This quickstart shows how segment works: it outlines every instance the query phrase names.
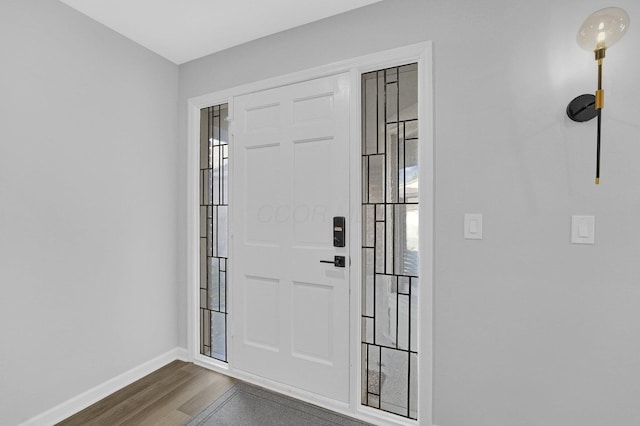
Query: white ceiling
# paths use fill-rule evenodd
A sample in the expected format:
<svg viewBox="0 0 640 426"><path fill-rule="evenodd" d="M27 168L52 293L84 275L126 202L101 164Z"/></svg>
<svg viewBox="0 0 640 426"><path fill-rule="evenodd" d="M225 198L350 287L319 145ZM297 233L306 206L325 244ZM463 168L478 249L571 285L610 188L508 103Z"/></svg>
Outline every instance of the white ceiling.
<svg viewBox="0 0 640 426"><path fill-rule="evenodd" d="M130 39L142 45L177 64L189 61L242 43L377 2L382 0L161 0L60 0L63 2Z"/></svg>

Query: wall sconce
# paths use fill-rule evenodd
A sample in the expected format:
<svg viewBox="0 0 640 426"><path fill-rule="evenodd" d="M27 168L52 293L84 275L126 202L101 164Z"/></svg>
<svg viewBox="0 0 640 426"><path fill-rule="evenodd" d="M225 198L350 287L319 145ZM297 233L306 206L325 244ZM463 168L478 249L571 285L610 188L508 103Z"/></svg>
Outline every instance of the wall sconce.
<svg viewBox="0 0 640 426"><path fill-rule="evenodd" d="M598 87L594 95L588 94L581 95L573 99L567 107L567 114L572 121L582 122L590 120L597 116L597 155L595 184L599 184L600 178L601 117L601 111L604 106L604 92L602 88L602 66L606 50L622 38L629 26L629 16L622 8L611 7L596 11L585 20L577 35L577 42L583 49L594 52L598 67Z"/></svg>

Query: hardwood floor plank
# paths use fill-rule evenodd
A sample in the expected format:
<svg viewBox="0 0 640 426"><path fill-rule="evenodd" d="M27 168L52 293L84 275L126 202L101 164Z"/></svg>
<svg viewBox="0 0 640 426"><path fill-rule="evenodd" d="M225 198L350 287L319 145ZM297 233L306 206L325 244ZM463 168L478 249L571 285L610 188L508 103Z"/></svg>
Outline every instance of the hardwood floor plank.
<svg viewBox="0 0 640 426"><path fill-rule="evenodd" d="M183 425L233 385L234 380L226 376L192 364L179 361L175 361L96 403L58 424L60 426L166 425L171 426Z"/></svg>
<svg viewBox="0 0 640 426"><path fill-rule="evenodd" d="M70 426L86 424L81 422L91 419L95 419L102 415L107 411L132 397L134 395L140 392L155 382L173 374L187 363L180 361L174 361L166 365L133 383L90 406L71 417L57 424L56 426Z"/></svg>
<svg viewBox="0 0 640 426"><path fill-rule="evenodd" d="M160 397L137 413L127 417L118 425L127 426L133 426L145 423L149 424L153 424L164 417L191 398L203 388L211 384L214 380L214 374L198 373L194 373L189 380L176 387L170 392Z"/></svg>
<svg viewBox="0 0 640 426"><path fill-rule="evenodd" d="M191 376L190 372L186 372L181 369L176 372L172 375L156 382L134 395L130 398L122 403L115 406L101 416L99 420L111 425L116 425L123 421L128 417L144 409L149 405L166 394L173 391L176 387L189 380Z"/></svg>
<svg viewBox="0 0 640 426"><path fill-rule="evenodd" d="M140 422L140 426L183 426L191 420L191 416L185 414L174 409L163 417L158 419L150 419L141 423Z"/></svg>

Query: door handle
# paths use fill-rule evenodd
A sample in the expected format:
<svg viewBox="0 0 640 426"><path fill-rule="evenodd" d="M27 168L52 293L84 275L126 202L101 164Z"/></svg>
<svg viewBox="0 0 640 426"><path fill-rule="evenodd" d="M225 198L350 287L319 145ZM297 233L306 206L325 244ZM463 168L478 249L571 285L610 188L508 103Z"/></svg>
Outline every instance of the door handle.
<svg viewBox="0 0 640 426"><path fill-rule="evenodd" d="M345 256L334 256L334 260L333 261L329 260L320 260L320 263L327 263L332 264L336 267L339 267L344 268L346 265L346 260Z"/></svg>

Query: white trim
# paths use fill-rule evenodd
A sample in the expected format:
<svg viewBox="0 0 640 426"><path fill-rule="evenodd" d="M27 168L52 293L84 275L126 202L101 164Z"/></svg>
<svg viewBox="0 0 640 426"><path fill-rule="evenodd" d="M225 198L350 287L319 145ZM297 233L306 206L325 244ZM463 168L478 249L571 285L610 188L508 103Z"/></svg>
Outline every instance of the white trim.
<svg viewBox="0 0 640 426"><path fill-rule="evenodd" d="M193 97L188 100L189 108L195 107L199 109L227 102L231 98L254 92L288 85L309 80L351 71L356 68L365 72L376 69L376 67L388 67L397 65L402 61L408 60L413 61L418 60L424 50L431 52L431 42L423 42L362 56L279 76L226 89L216 92ZM193 138L188 140L193 143Z"/></svg>
<svg viewBox="0 0 640 426"><path fill-rule="evenodd" d="M185 362L191 362L187 348L178 347L177 349L176 347L176 359Z"/></svg>
<svg viewBox="0 0 640 426"><path fill-rule="evenodd" d="M419 85L420 137L421 141L420 160L421 200L420 219L421 285L420 302L421 312L428 312L427 317L418 316L421 327L419 353L419 415L421 425L432 426L433 330L434 228L434 181L435 177L432 44L428 41L347 60L277 77L255 82L192 98L188 102L187 230L188 258L187 262L188 308L188 332L189 356L198 364L219 371L222 367L213 362L201 359L198 353L198 313L199 307L197 296L199 269L198 191L199 151L199 117L201 108L224 103L230 103L229 111L232 115L232 97L345 72L351 73L352 99L360 99L360 74L370 71L417 61L420 70ZM330 409L374 423L413 425L417 422L361 406L359 374L361 360L359 356L360 336L360 275L361 263L359 246L351 243L351 260L350 281L351 295L350 334L352 342L350 360L351 373L350 406L340 410L334 407ZM351 190L350 235L351 241L360 241L360 201L361 197L360 160L360 148L358 143L352 143L350 181ZM284 385L253 377L234 369L232 353L228 353L229 363L222 372L277 391ZM360 141L360 104L353 101L350 112L352 118L350 136L356 141ZM228 343L233 337L233 311L228 316ZM297 397L306 400L301 391L293 390ZM233 292L231 284L226 295L232 298ZM230 215L230 226L233 233L233 215Z"/></svg>
<svg viewBox="0 0 640 426"><path fill-rule="evenodd" d="M401 424L414 425L432 425L433 330L433 309L434 221L435 173L434 140L433 79L432 44L428 42L413 46L416 50L409 51L403 50L382 52L377 61L371 61L356 68L358 77L364 73L412 62L418 62L419 78L419 98L420 172L420 267L421 287L419 299L420 313L418 321L420 325L419 343L419 422L404 418ZM352 278L354 285L352 289L359 320L361 313L361 307L359 302L361 298L361 252L359 249L352 253ZM353 149L357 151L351 167L353 172L352 203L353 209L360 208L361 193L360 152L360 145L354 144ZM397 416L359 405L358 412L365 413L375 412L388 421L397 420ZM361 237L361 218L354 217L351 224L354 241L359 241ZM352 377L353 383L359 383L359 373L361 369L361 357L356 357L356 368ZM360 78L354 86L354 99L361 99ZM361 140L361 129L359 120L352 136L357 141ZM354 326L358 344L361 340L361 329L359 323ZM355 396L354 400L359 401L361 397L360 386L354 386ZM355 107L354 117L361 118L361 107L359 103ZM425 312L429 313L426 318L421 317Z"/></svg>
<svg viewBox="0 0 640 426"><path fill-rule="evenodd" d="M412 62L418 62L419 75L418 80L420 155L420 265L421 286L419 299L420 313L428 312L428 318L423 318L419 315L420 332L419 337L419 421L402 418L398 421L398 416L358 404L357 411L361 413L375 413L388 421L394 420L406 425L432 425L432 390L433 354L432 345L433 309L433 276L434 253L433 249L434 227L434 169L435 165L434 150L433 74L432 53L432 43L427 42L414 46L415 50L396 50L384 52L373 56L372 60L354 69L357 81L353 80L354 99L361 99L360 74ZM357 212L361 207L361 148L359 144L352 144L352 151L353 162L351 167L353 184L351 198L352 209ZM361 251L359 247L354 247L352 254L352 295L355 295L352 307L357 313L357 320L361 317L361 277L362 266ZM355 401L361 401L361 389L359 385L361 366L361 358L356 356L352 378L357 385L352 387ZM353 128L352 138L357 141L361 141L361 103L355 103L353 116L360 119ZM359 215L352 215L352 241L361 241L361 219ZM362 341L361 328L358 321L352 329L355 333L357 346Z"/></svg>
<svg viewBox="0 0 640 426"><path fill-rule="evenodd" d="M34 417L24 422L19 426L46 426L55 424L73 415L119 390L129 385L175 360L178 360L185 350L182 348L174 348L167 352L102 383Z"/></svg>
<svg viewBox="0 0 640 426"><path fill-rule="evenodd" d="M420 278L421 288L419 298L420 309L418 319L420 325L419 338L419 385L420 399L419 412L420 424L432 426L433 422L433 372L434 366L433 335L434 313L435 247L435 148L434 73L432 45L429 43L425 50L420 54L419 63L419 111L424 111L420 114L419 129L420 151L419 149L420 213L419 221L420 225ZM425 311L429 316L423 318Z"/></svg>
<svg viewBox="0 0 640 426"><path fill-rule="evenodd" d="M236 166L233 159L237 158L234 129L234 115L235 109L234 104L234 100L231 96L227 101L228 105L228 131L229 143L228 154L230 159L228 161L228 188L234 188ZM235 257L234 250L235 246L234 241L234 229L235 207L236 203L235 198L240 195L230 190L228 197L228 212L227 216L228 224L228 257L226 265L226 271L233 271ZM233 317L227 312L227 339L226 343L227 355L227 361L231 360L233 356L233 348L232 341L235 334ZM235 293L233 283L232 274L226 272L226 287L227 307L233 306ZM230 362L222 363L228 368Z"/></svg>
<svg viewBox="0 0 640 426"><path fill-rule="evenodd" d="M361 401L361 387L360 382L361 360L360 356L361 334L360 320L361 316L361 250L361 232L362 228L361 213L361 175L362 161L360 143L353 143L361 140L361 125L352 125L360 116L361 82L361 74L357 68L353 68L350 72L351 80L351 100L350 113L351 117L350 128L350 175L349 212L350 222L348 226L350 242L350 251L349 255L350 271L349 283L350 287L350 360L350 392L351 410L354 415L359 415L358 409Z"/></svg>
<svg viewBox="0 0 640 426"><path fill-rule="evenodd" d="M199 126L200 114L198 105L189 100L188 109L188 134L187 167L186 186L187 206L187 257L186 261L187 277L187 311L188 319L187 348L190 359L194 359L198 351L199 346L198 333L198 300L196 292L199 287L199 221L197 217L199 213L199 151L193 147L199 148L195 142L199 142Z"/></svg>
<svg viewBox="0 0 640 426"><path fill-rule="evenodd" d="M229 371L229 367L228 363L221 361L215 359L204 355L198 354L192 362L197 365L226 375L230 375Z"/></svg>

